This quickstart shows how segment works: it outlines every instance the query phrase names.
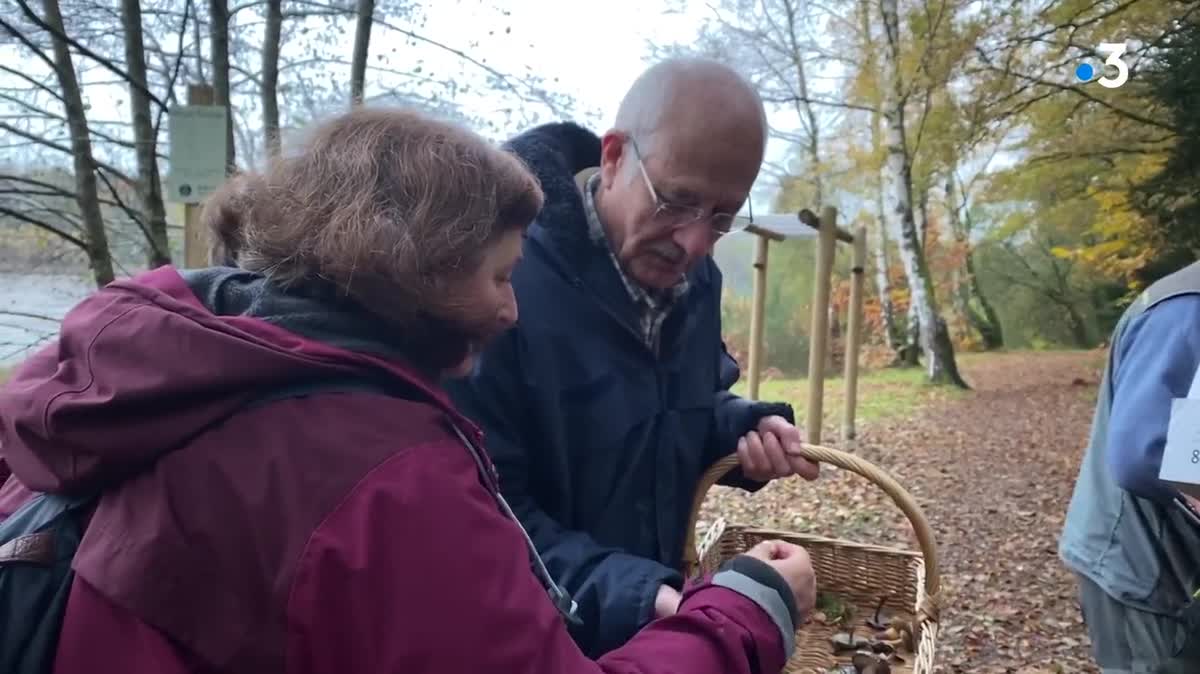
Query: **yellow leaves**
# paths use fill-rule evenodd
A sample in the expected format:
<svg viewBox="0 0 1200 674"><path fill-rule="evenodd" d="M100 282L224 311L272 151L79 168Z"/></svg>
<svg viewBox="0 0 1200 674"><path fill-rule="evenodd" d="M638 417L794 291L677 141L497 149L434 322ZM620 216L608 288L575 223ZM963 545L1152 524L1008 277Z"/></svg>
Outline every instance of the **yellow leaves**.
<svg viewBox="0 0 1200 674"><path fill-rule="evenodd" d="M1155 151L1144 154L1119 156L1105 170L1089 170L1100 167L1077 164L1070 173L1064 172L1056 182L1050 173L1035 177L1040 183L1061 185L1071 173L1076 178L1085 178L1083 190L1067 195L1043 192L1036 222L1058 225L1065 232L1074 232L1074 241L1068 243L1060 241L1050 248L1051 254L1060 259L1072 260L1095 272L1133 287L1133 274L1160 252L1161 245L1153 222L1141 214L1131 200L1130 186L1156 174L1163 164L1164 155ZM1001 230L1010 233L1018 231L1027 218L1010 215ZM1067 169L1069 165L1063 162L1058 168Z"/></svg>
<svg viewBox="0 0 1200 674"><path fill-rule="evenodd" d="M1168 161L1169 155L1165 152L1144 154L1139 162L1135 163L1129 177L1131 182L1136 184L1145 182L1159 174L1163 169Z"/></svg>

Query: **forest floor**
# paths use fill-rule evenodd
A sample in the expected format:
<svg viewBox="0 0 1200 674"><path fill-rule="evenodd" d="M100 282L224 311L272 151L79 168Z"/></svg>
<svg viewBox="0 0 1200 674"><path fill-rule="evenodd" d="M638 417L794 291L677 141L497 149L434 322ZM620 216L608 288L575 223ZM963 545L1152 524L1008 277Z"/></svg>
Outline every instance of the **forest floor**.
<svg viewBox="0 0 1200 674"><path fill-rule="evenodd" d="M864 416L856 442L840 441L841 380L829 380L823 444L847 449L886 470L915 497L934 531L941 570L941 615L936 672L983 672L1096 672L1088 657L1088 638L1078 609L1073 580L1057 557L1056 546L1082 452L1086 444L1104 352L1025 352L967 355L960 358L961 371L973 390L957 393L921 383L920 372L881 372L864 376L859 389ZM826 466L819 481L781 480L752 495L718 486L709 495L700 514L700 532L718 515L733 524L762 526L916 550L916 543L906 519L879 488L853 474ZM780 381L764 386L759 398L792 400L802 420L806 381Z"/></svg>

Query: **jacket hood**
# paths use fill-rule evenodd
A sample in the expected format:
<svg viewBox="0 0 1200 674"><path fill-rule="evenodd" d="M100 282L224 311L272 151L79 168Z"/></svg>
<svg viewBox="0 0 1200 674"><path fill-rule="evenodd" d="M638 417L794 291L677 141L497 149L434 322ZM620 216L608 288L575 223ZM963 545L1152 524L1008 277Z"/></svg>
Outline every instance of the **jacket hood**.
<svg viewBox="0 0 1200 674"><path fill-rule="evenodd" d="M592 243L587 233L586 218L582 197L575 181L575 175L586 169L599 167L601 158L601 138L594 133L571 121L541 125L519 135L507 142L505 147L523 160L537 178L545 196L543 207L533 228L542 228L571 259L591 255Z"/></svg>
<svg viewBox="0 0 1200 674"><path fill-rule="evenodd" d="M340 300L313 292L282 291L259 275L235 269L214 269L182 274L165 266L131 279L116 281L78 304L64 319L58 340L25 361L0 390L0 455L23 484L38 492L87 493L142 469L159 456L183 446L197 434L272 391L314 380L360 376L398 380L416 387L449 412L452 406L432 377L413 368L390 344L388 329L366 313Z"/></svg>

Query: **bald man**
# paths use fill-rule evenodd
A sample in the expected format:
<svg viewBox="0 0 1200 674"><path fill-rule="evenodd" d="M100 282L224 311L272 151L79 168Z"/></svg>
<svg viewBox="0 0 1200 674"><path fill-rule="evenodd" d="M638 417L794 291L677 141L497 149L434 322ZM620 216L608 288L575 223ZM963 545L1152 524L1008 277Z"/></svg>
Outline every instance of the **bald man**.
<svg viewBox="0 0 1200 674"><path fill-rule="evenodd" d="M527 132L508 143L537 173L546 195L545 208L530 229L522 260L511 278L521 315L517 326L486 349L472 375L449 386L459 405L481 425L499 473L501 491L524 524L551 572L577 602L579 622L571 631L584 652L595 657L619 646L649 620L676 612L684 589L679 569L692 496L702 473L719 458L737 452L741 469L722 483L755 490L771 479L795 473L814 480L818 467L794 454L800 438L790 405L748 401L729 392L740 372L723 345L720 318L721 274L710 256L716 240L748 224L738 213L747 201L763 159L767 135L765 112L757 92L739 74L711 60L675 59L652 66L633 85L622 102L614 126L601 137L572 123L548 124Z"/></svg>

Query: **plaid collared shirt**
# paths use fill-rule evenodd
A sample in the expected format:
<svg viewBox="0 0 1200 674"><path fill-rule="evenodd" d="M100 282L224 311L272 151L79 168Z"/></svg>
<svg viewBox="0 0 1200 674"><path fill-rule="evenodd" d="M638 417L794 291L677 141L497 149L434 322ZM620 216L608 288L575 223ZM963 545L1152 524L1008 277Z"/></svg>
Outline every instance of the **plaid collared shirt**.
<svg viewBox="0 0 1200 674"><path fill-rule="evenodd" d="M645 343L653 352L658 353L662 326L676 301L685 295L689 288L689 281L683 276L678 284L666 290L650 290L643 287L627 275L621 265L609 242L595 205L595 191L599 184L600 176L598 172L590 177L585 184L583 192L584 206L591 240L598 246L602 247L609 257L631 298L640 312L640 324L642 336Z"/></svg>

